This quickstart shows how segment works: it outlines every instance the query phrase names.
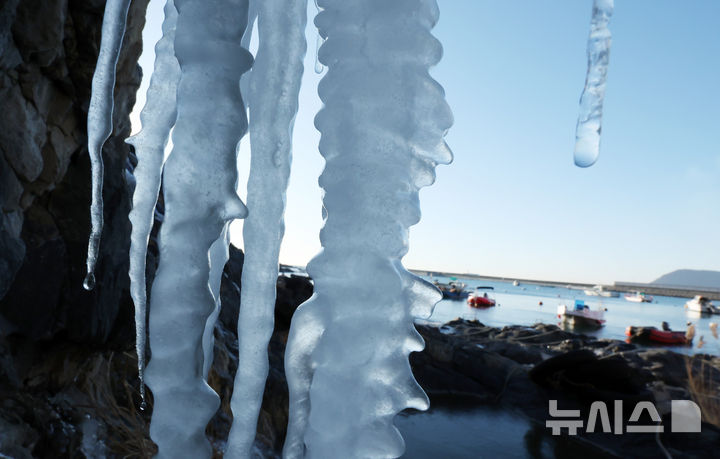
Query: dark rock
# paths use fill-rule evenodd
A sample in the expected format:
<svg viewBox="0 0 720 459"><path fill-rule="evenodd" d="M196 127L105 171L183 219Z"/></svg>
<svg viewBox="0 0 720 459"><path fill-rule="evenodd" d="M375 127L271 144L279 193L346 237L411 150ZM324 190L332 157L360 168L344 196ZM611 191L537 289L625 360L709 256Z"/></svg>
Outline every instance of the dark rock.
<svg viewBox="0 0 720 459"><path fill-rule="evenodd" d="M96 0L13 0L2 4L0 18L0 193L1 210L0 221L0 315L5 329L34 338L50 338L60 334L76 341L104 342L110 339L118 318L131 318L127 279L130 199L125 178L125 165L128 149L123 141L130 131L129 115L141 75L137 62L141 48L141 34L147 0L132 1L125 38L117 69L117 87L115 93L114 132L104 148L105 170L105 229L102 236L96 291L87 292L82 289L89 223L90 185L89 162L86 145L86 120L92 76L97 58L104 2Z"/></svg>

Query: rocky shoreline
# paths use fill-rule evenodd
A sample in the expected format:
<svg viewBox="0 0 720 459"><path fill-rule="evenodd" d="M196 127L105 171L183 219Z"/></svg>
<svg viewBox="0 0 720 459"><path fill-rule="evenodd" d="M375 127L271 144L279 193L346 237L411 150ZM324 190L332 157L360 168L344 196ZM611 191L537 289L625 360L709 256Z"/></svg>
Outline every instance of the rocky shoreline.
<svg viewBox="0 0 720 459"><path fill-rule="evenodd" d="M672 399L696 400L705 409L717 400L703 397L697 383L700 374L704 388L716 391L720 381L720 357L705 355L690 357L662 349L647 349L616 340L600 339L564 331L554 325L490 327L476 321L457 319L441 326L429 324L416 325L427 344L424 351L410 355L414 375L430 396L471 396L480 403L520 412L545 430L549 399L557 400L560 409L580 409L585 420L590 402L622 400L626 405L625 418L637 401L653 401L663 418L663 425L669 425L669 404ZM140 412L136 364L131 339L122 346L114 345L93 347L61 341L41 342L13 335L0 341L0 453L16 458L45 457L150 457L156 450L147 433L153 399L146 410ZM260 417L255 452L258 457L278 457L284 440L288 398L283 365L284 350L291 317L297 306L312 294L312 283L307 277L288 274L279 277L275 330L269 347L271 367ZM239 299L242 252L233 248L224 276L222 294L225 307L216 328L215 358L208 383L221 395L223 402L206 432L216 450L216 457L220 457L232 418L229 405L234 374L237 368L237 338L235 331ZM595 448L600 456L655 457L663 453L654 434L619 435L595 433L572 437ZM705 421L702 434L661 434L661 445L674 457L706 457L720 442L720 429Z"/></svg>
<svg viewBox="0 0 720 459"><path fill-rule="evenodd" d="M488 327L477 321L457 319L441 326L429 325L416 326L426 342L425 351L411 355L410 360L417 379L429 394L469 394L488 404L492 404L519 411L544 428L549 417L549 400L557 400L559 409L580 409L582 419L587 420L590 406L595 401L606 402L611 411L615 400L623 401L625 423L637 402L646 401L652 402L660 414L665 431L657 439L655 434L632 434L618 435L598 432L585 434L581 431L575 439L596 447L599 454L620 457L662 457L665 449L672 457L709 457L720 445L720 419L718 415L720 387L720 357L708 355L685 356L666 349L640 347L617 340L603 339L567 332L554 325L539 324L531 326ZM671 400L693 400L701 407L703 419L702 433L669 433Z"/></svg>

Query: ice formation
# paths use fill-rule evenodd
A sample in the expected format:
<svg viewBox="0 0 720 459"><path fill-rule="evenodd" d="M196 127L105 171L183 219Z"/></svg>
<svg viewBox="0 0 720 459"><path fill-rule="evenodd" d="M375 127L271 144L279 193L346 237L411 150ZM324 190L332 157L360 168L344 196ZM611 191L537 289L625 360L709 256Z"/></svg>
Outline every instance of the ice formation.
<svg viewBox="0 0 720 459"><path fill-rule="evenodd" d="M165 151L170 133L177 115L176 104L177 85L180 75L180 68L174 53L174 43L177 13L173 0L167 0L164 10L165 16L162 27L163 35L155 47L156 58L153 73L147 92L146 103L141 113L142 131L125 141L134 146L138 160L134 173L136 184L133 196L133 207L129 216L132 225L130 255L130 269L131 293L135 306L136 344L141 393L144 403L144 375L146 340L146 265L147 247L154 220L154 215L160 189L162 170L165 160Z"/></svg>
<svg viewBox="0 0 720 459"><path fill-rule="evenodd" d="M320 51L320 61L329 68L318 89L324 105L315 122L321 133L320 150L327 163L320 179L326 217L321 236L323 250L307 267L315 283L314 296L296 311L288 341L285 363L290 393L290 421L284 452L284 457L336 457L341 450L343 457L400 457L405 446L393 423L394 415L408 407L426 409L429 401L411 373L407 354L423 348L423 342L413 325L414 314L428 311L441 297L434 287L407 272L400 263L408 244L408 227L420 221L418 190L434 181L434 166L451 161L452 155L443 138L453 119L441 86L431 78L427 70L441 59L442 45L429 33L439 17L436 0L420 0L357 2L320 0L321 11L315 22L326 41Z"/></svg>
<svg viewBox="0 0 720 459"><path fill-rule="evenodd" d="M142 379L144 369L146 294L145 264L147 245L162 179L165 213L159 236L160 263L152 287L148 328L152 358L144 374L155 399L150 434L159 447L159 457L209 457L212 452L203 432L218 406L218 397L205 382L212 360L213 328L220 309L220 286L228 251L229 221L249 214L237 194L237 145L248 125L240 89L249 96L252 159L247 198L251 211L244 228L246 251L239 323L239 365L232 403L234 419L225 457L249 457L268 368L267 344L272 331L279 249L284 230L285 192L290 169L292 131L302 73L307 0L255 0L250 7L247 0L168 0L153 75L142 114L143 130L127 141L134 146L138 157L132 213L131 288L136 307L138 365ZM291 396L289 432L284 454L288 457L396 457L403 452L403 443L391 420L405 407L425 408L429 402L411 374L407 354L424 346L413 326L413 317L427 316L440 296L434 287L406 271L400 262L407 250L408 227L420 221L418 190L434 181L434 166L451 162L452 154L442 138L453 121L442 87L429 76L428 69L439 61L443 49L430 32L438 17L437 0L359 1L324 0L318 3L319 59L329 69L319 88L325 106L315 119L322 136L320 150L327 164L319 182L324 190L325 226L321 234L323 250L308 267L315 280L315 295L297 311L285 356ZM89 140L93 163L93 229L87 267L91 276L101 227L96 220L103 174L95 166L111 120L113 76L129 1L107 1L102 47L93 87L93 102L89 116ZM256 15L259 41L256 64L247 78L253 59L247 49ZM166 159L164 151L172 131L173 150Z"/></svg>
<svg viewBox="0 0 720 459"><path fill-rule="evenodd" d="M83 285L87 290L91 290L95 284L94 272L98 254L103 225L103 200L102 193L104 169L102 155L102 147L111 134L113 126L113 94L115 83L116 67L125 31L127 15L131 0L108 0L105 8L102 29L102 36L98 60L92 83L91 99L88 111L88 149L91 162L92 178L91 232L88 245L87 266L87 274Z"/></svg>
<svg viewBox="0 0 720 459"><path fill-rule="evenodd" d="M257 28L259 43L255 62L249 76L247 97L250 108L250 126L251 160L247 201L251 211L244 223L243 234L245 249L238 328L239 363L232 398L233 423L228 440L226 457L249 457L255 434L268 368L267 346L273 331L279 251L284 229L285 194L290 172L293 122L298 108L298 98L306 49L305 34L307 0L259 0L251 2L257 10Z"/></svg>
<svg viewBox="0 0 720 459"><path fill-rule="evenodd" d="M174 48L181 70L177 91L177 115L172 136L173 150L165 164L163 174L164 218L159 237L160 262L152 288L149 318L149 332L152 355L146 371L146 381L155 398L150 433L159 448L159 457L210 457L211 449L205 437L206 424L219 406L219 397L205 382L203 343L207 321L216 308L216 297L211 290L211 248L224 234L229 220L246 217L247 210L237 195L237 144L248 126L239 87L240 76L252 65L252 56L239 44L247 22L247 0L175 0L178 14Z"/></svg>
<svg viewBox="0 0 720 459"><path fill-rule="evenodd" d="M574 151L574 163L580 167L588 167L594 164L598 158L600 141L603 104L605 92L610 49L611 45L611 35L608 25L613 12L614 0L594 0L593 7L590 33L587 46L588 66L584 89L580 101L580 110L576 130L576 141Z"/></svg>

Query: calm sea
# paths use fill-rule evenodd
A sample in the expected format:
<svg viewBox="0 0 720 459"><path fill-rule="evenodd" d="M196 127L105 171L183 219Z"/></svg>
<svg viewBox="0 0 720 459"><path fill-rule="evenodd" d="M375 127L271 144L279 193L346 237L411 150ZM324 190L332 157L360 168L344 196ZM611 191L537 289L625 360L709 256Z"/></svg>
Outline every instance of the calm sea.
<svg viewBox="0 0 720 459"><path fill-rule="evenodd" d="M699 317L685 310L683 306L689 298L654 296L654 303L633 303L624 299L622 295L618 298L608 298L585 295L582 290L526 284L515 286L510 282L476 280L457 278L466 283L469 289L473 289L477 286L492 286L498 306L485 309L470 308L465 301L456 301L444 300L437 304L430 321L443 323L458 317L469 319L476 319L487 325L502 327L506 325L532 325L538 322L561 325L557 317L557 307L563 303L571 307L576 299L584 300L591 309L606 308L605 317L606 325L597 331L580 330L581 333L598 337L625 340L625 329L629 326L653 326L660 328L663 321L667 322L673 330L686 330L688 321L696 325L696 335L692 346L665 346L675 351L688 354L701 353L720 355L720 340L714 338L709 327L712 322L720 323L720 315ZM449 282L447 277L438 276L433 279L442 282ZM703 348L697 348L702 335L704 342Z"/></svg>

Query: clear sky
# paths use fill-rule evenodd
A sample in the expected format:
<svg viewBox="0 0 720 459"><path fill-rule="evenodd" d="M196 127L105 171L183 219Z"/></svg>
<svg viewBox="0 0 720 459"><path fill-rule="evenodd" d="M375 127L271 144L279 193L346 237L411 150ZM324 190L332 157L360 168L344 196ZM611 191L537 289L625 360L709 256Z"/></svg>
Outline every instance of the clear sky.
<svg viewBox="0 0 720 459"><path fill-rule="evenodd" d="M406 267L512 277L599 283L618 281L649 282L669 271L682 268L720 270L720 138L720 27L720 2L713 0L617 0L610 26L613 37L603 123L600 159L588 170L573 166L574 132L586 68L586 47L592 0L438 0L442 16L434 32L444 45L445 57L431 73L443 85L456 120L446 139L456 155L453 165L438 167L436 184L421 191L422 221L411 229L410 251L403 261ZM294 137L294 160L287 200L286 234L281 253L282 263L304 265L320 249L321 192L316 182L324 163L316 148L320 137L312 121L321 104L315 92L321 76L314 72L315 31L311 21L316 10L309 1L308 53ZM162 0L152 0L145 33L146 51L140 61L148 75L152 65L152 45L157 39L162 18ZM245 197L249 152L245 140L240 152L241 196ZM237 221L232 228L232 243L242 247L242 225ZM142 104L145 88L141 88L138 101Z"/></svg>

